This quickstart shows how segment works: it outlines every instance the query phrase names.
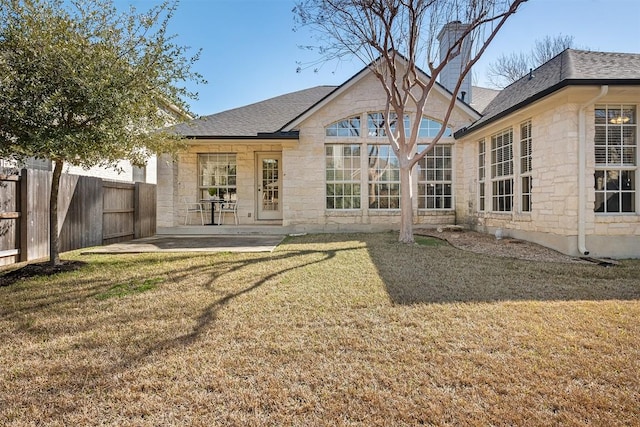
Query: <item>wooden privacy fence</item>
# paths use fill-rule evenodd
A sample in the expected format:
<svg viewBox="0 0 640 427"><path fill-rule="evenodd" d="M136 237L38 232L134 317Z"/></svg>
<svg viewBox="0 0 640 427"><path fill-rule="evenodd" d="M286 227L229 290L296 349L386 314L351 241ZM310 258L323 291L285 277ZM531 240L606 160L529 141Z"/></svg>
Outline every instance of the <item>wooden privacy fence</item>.
<svg viewBox="0 0 640 427"><path fill-rule="evenodd" d="M113 182L97 178L63 174L61 179L58 212L60 247L61 252L87 247L119 242L136 238L154 236L156 229L156 186L151 184ZM0 265L48 257L49 253L49 199L52 173L47 171L23 170L20 175L0 175Z"/></svg>

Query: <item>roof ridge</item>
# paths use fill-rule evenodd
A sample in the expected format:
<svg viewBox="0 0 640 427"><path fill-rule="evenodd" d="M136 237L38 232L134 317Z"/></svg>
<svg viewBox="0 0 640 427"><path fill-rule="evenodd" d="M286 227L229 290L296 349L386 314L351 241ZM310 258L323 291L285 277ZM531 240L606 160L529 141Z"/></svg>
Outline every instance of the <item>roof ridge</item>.
<svg viewBox="0 0 640 427"><path fill-rule="evenodd" d="M574 75L575 69L571 54L570 49L566 49L559 54L560 58L559 77L558 81L560 82L565 79L565 61L566 63L566 69L567 67L566 77L570 77ZM565 60L566 57L566 62Z"/></svg>

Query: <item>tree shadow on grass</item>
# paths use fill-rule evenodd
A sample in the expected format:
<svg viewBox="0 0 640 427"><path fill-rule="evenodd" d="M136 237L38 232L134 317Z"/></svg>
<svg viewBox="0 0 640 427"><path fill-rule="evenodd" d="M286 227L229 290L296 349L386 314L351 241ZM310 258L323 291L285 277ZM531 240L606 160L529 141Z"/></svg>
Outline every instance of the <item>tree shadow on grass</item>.
<svg viewBox="0 0 640 427"><path fill-rule="evenodd" d="M640 300L640 262L626 261L615 267L608 268L580 263L573 264L530 261L482 255L454 248L447 243L432 246L410 245L398 243L393 232L372 237L367 246L370 255L385 285L388 294L393 302L399 304L517 301Z"/></svg>
<svg viewBox="0 0 640 427"><path fill-rule="evenodd" d="M13 301L5 301L0 317L9 327L0 333L7 342L34 343L31 350L18 349L21 358L38 357L38 352L55 355L52 364L43 361L37 372L25 371L21 373L23 383L35 382L36 376L46 376L47 393L26 393L20 402L22 406L46 406L59 420L78 409L68 402L81 402L83 390L101 390L105 395L122 384L113 378L138 377L144 365L157 363L166 354L185 351L205 336L219 321L221 312L235 301L268 285L280 283L280 277L296 269L314 269L348 250L367 251L368 255L347 258L363 264L348 270L355 273L363 268L376 268L392 301L397 304L513 301L524 300L639 300L640 263L626 263L614 268L531 262L483 256L455 249L447 245L426 246L398 244L396 233L357 235L358 243L351 246L354 236L310 236L295 242L322 243L333 240L336 244L308 250L303 246L292 245L271 253L248 255L225 254L133 255L91 259L84 268L93 270L85 279L73 272L73 280L58 278L52 285L40 283L1 291ZM95 296L114 284L114 278L101 279L101 271L115 269L143 275L163 276L164 280L158 287L163 293L134 296L127 300L97 301ZM181 292L197 287L204 301L175 311L163 304L182 306ZM58 373L55 351L50 352L45 341L49 342L70 360L76 358L78 362ZM99 336L122 326L113 344ZM29 297L30 288L41 288L31 301L19 301ZM134 306L132 313L121 311L119 304ZM177 322L172 318L178 312L187 322ZM94 313L104 313L93 319L84 319ZM97 356L97 364L87 359ZM164 303L152 302L161 298Z"/></svg>
<svg viewBox="0 0 640 427"><path fill-rule="evenodd" d="M15 331L38 334L46 330L46 326L32 329L31 322L20 320L25 318L44 319L51 313L67 313L71 307L100 304L98 297L118 283L124 283L133 279L124 277L127 271L138 271L156 262L160 267L152 274L163 278L157 287L190 286L195 277L201 279L193 285L204 289L207 293L206 300L212 301L198 309L200 314L189 316L194 322L189 331L168 337L161 334L145 339L145 343L136 350L131 349L112 370L117 371L131 367L157 352L190 345L215 323L219 312L237 298L251 292L291 271L327 261L335 257L338 252L353 249L348 247L335 250L320 251L312 250L294 250L238 256L228 253L210 253L126 255L111 257L97 257L90 262L76 261L64 263L75 268L70 270L94 269L92 273L72 278L58 277L55 283L40 283L23 287L15 287L9 290L18 301L0 308L0 318L15 322ZM225 276L233 275L245 269L252 269L261 264L268 264L268 267L258 267L263 274L253 276L245 283L222 289L218 281ZM102 327L101 320L84 319L80 322L71 322L58 332L76 335L98 330ZM44 275L35 263L31 265L37 268L27 268L28 274L16 273L14 282L30 277L49 277L46 271ZM155 310L144 314L140 321L160 321L171 314ZM117 279L112 277L102 278L99 271L120 269L124 274ZM175 303L180 304L180 290L175 288ZM118 323L133 319L118 319L117 310L115 317L110 322ZM178 264L188 260L194 261L187 264ZM62 269L59 273L64 273L67 269ZM181 268L170 268L177 265Z"/></svg>
<svg viewBox="0 0 640 427"><path fill-rule="evenodd" d="M168 352L181 351L200 339L202 335L215 325L221 311L239 297L254 292L266 284L278 283L278 277L291 271L322 263L335 257L339 251L351 250L344 247L336 250L318 251L301 248L243 256L232 254L184 254L169 256L145 255L104 258L97 257L84 267L90 271L86 278L77 279L79 275L58 278L52 283L33 282L4 291L16 301L7 303L0 311L0 319L13 327L0 333L5 339L38 343L47 351L76 355L77 362L65 367L64 373L58 373L55 358L50 365L44 361L39 372L23 372L23 382L47 372L46 386L48 390L45 401L37 399L38 392L25 395L22 405L47 406L52 417L62 419L78 410L75 405L67 404L70 395L79 397L77 390L116 388L117 384L110 385L112 378L120 378L123 373L135 371ZM165 279L159 287L176 295L171 304L181 305L180 291L186 289L196 287L204 291L202 304L190 304L198 311L187 315L190 326L183 327L171 317L172 310L162 311L157 304L145 303L145 298L154 297L137 295L121 302L136 309L129 312L119 311L119 300L99 301L96 296L114 284L114 278L96 284L100 271L119 267L121 271L139 271L148 267L148 263L158 263L157 275L162 275ZM112 333L121 327L114 344L98 336ZM240 283L220 287L220 283L232 284L228 277L244 277ZM95 364L90 360L100 354L101 361ZM147 326L155 323L160 327L157 331ZM250 273L255 267L261 273L254 276ZM156 296L166 300L167 292ZM105 314L88 319L95 312ZM162 328L170 320L173 326ZM183 313L189 313L189 309L185 307Z"/></svg>
<svg viewBox="0 0 640 427"><path fill-rule="evenodd" d="M217 265L216 271L211 273L210 280L202 285L205 289L214 290L216 278L225 275L229 275L256 264L266 262L272 263L287 259L304 259L311 256L320 258L302 261L292 266L271 271L255 279L239 289L225 293L217 299L208 304L200 313L195 324L190 332L177 337L160 341L154 346L148 348L138 356L141 360L159 351L177 347L187 346L193 343L209 328L214 324L220 311L240 296L250 293L280 276L292 271L328 261L336 256L339 252L351 250L356 248L349 247L334 250L322 251L307 250L285 251L248 260L224 262ZM193 273L181 272L176 277L177 281L185 278L185 274Z"/></svg>

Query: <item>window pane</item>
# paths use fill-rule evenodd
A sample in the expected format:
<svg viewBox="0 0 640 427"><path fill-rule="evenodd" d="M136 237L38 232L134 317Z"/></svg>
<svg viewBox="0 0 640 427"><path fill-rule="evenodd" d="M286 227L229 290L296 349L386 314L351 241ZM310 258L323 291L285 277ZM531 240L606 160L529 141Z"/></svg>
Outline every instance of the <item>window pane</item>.
<svg viewBox="0 0 640 427"><path fill-rule="evenodd" d="M512 194L513 182L510 178L506 180L494 181L492 187L493 192L492 196L493 204L492 202L493 211L502 212L512 211L512 200L513 196Z"/></svg>
<svg viewBox="0 0 640 427"><path fill-rule="evenodd" d="M368 136L373 137L381 137L386 136L386 132L384 128L385 127L384 123L385 123L384 117L382 113L369 113L367 116L367 126Z"/></svg>
<svg viewBox="0 0 640 427"><path fill-rule="evenodd" d="M236 154L232 153L218 153L214 154L202 154L198 155L199 179L200 199L207 199L212 197L216 197L231 200L236 200Z"/></svg>
<svg viewBox="0 0 640 427"><path fill-rule="evenodd" d="M622 190L635 190L635 172L633 171L622 171L621 176L621 186Z"/></svg>
<svg viewBox="0 0 640 427"><path fill-rule="evenodd" d="M418 162L418 185L419 189L418 196L418 207L421 209L452 209L452 188L451 184L452 178L452 145L437 145ZM420 146L418 150L423 150L426 146Z"/></svg>
<svg viewBox="0 0 640 427"><path fill-rule="evenodd" d="M387 121L384 116L384 113L380 112L373 113L368 113L367 118L367 135L370 137L387 137L385 125ZM390 128L392 132L396 132L399 126L396 113L391 112L388 120ZM410 126L410 120L409 116L405 115L403 123L405 130L405 135L409 136L411 131Z"/></svg>
<svg viewBox="0 0 640 427"><path fill-rule="evenodd" d="M637 135L636 112L635 106L614 105L596 106L594 122L595 120L596 125L594 138L595 150L595 161L596 165L605 166L633 166L637 165L637 154L636 150L637 140Z"/></svg>
<svg viewBox="0 0 640 427"><path fill-rule="evenodd" d="M631 192L627 192L629 193L622 193L622 202L621 211L624 212L635 212L635 193Z"/></svg>
<svg viewBox="0 0 640 427"><path fill-rule="evenodd" d="M326 191L326 209L356 209L360 207L360 146L355 144L350 145L333 144L325 146L326 180L327 180Z"/></svg>
<svg viewBox="0 0 640 427"><path fill-rule="evenodd" d="M374 209L399 209L400 185L400 176L399 165L396 157L391 148L387 145L370 145L367 147L368 153L369 208Z"/></svg>
<svg viewBox="0 0 640 427"><path fill-rule="evenodd" d="M492 176L493 178L501 176L511 175L513 170L512 162L513 158L512 143L512 130L508 129L496 135L492 136L492 151L491 155L492 163Z"/></svg>
<svg viewBox="0 0 640 427"><path fill-rule="evenodd" d="M600 213L635 212L636 171L632 170L596 170L594 175L595 199L594 211Z"/></svg>
<svg viewBox="0 0 640 427"><path fill-rule="evenodd" d="M513 132L511 127L496 134L491 137L491 156L492 162L491 167L492 187L492 211L505 212L512 210L513 190L513 178L505 179L503 178L513 175L513 150L512 146L513 136Z"/></svg>
<svg viewBox="0 0 640 427"><path fill-rule="evenodd" d="M521 209L523 212L527 212L531 211L531 176L523 176L522 179L521 190L522 194L521 203L522 204Z"/></svg>
<svg viewBox="0 0 640 427"><path fill-rule="evenodd" d="M431 138L435 137L442 127L442 123L432 119L425 117L421 119L419 130L419 137L426 137ZM450 127L447 127L443 133L442 137L452 137L452 131Z"/></svg>
<svg viewBox="0 0 640 427"><path fill-rule="evenodd" d="M604 193L598 192L596 192L595 197L596 195L595 202L595 207L594 211L597 212L605 212L604 205Z"/></svg>

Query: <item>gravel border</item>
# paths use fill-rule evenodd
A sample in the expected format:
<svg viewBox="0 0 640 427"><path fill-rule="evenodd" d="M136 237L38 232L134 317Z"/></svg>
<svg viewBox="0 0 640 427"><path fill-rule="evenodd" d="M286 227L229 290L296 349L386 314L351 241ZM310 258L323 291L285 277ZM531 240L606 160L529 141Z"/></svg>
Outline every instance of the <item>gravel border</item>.
<svg viewBox="0 0 640 427"><path fill-rule="evenodd" d="M423 229L414 231L416 235L429 236L444 240L453 246L459 249L492 256L544 262L569 263L583 263L592 264L587 260L566 255L554 250L532 242L511 238L496 239L493 235L467 230L450 231L446 230L440 231L436 229Z"/></svg>

